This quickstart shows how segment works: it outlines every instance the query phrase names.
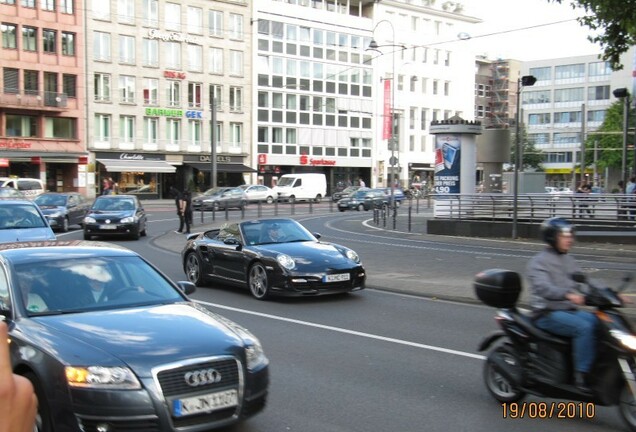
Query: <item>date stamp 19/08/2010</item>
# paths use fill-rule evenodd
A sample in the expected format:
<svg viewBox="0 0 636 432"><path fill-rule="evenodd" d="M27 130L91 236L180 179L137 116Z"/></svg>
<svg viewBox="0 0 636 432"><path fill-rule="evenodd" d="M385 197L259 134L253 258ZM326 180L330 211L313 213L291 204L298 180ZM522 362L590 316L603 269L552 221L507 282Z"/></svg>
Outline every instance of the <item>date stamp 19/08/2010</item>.
<svg viewBox="0 0 636 432"><path fill-rule="evenodd" d="M511 403L501 403L503 419L522 419L526 418L535 419L572 419L576 418L591 419L595 417L595 404L587 402L515 402Z"/></svg>

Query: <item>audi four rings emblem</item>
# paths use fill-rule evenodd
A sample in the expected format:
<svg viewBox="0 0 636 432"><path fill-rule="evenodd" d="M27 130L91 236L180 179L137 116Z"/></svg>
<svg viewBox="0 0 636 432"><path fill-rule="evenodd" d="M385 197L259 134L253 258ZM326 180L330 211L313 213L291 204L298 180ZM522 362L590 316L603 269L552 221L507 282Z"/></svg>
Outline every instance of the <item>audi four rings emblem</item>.
<svg viewBox="0 0 636 432"><path fill-rule="evenodd" d="M217 383L221 381L221 374L216 370L211 368L209 369L205 369L188 372L184 376L185 382L190 386L194 387L211 384Z"/></svg>

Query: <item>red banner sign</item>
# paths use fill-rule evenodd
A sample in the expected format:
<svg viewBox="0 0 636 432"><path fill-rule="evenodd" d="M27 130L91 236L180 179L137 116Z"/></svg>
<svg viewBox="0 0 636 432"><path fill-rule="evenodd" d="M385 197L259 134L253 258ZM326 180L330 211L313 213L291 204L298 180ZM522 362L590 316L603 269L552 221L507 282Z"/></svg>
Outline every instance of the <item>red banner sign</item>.
<svg viewBox="0 0 636 432"><path fill-rule="evenodd" d="M384 80L384 105L383 110L384 114L383 131L383 139L390 139L392 136L392 129L391 96L391 81L387 80Z"/></svg>

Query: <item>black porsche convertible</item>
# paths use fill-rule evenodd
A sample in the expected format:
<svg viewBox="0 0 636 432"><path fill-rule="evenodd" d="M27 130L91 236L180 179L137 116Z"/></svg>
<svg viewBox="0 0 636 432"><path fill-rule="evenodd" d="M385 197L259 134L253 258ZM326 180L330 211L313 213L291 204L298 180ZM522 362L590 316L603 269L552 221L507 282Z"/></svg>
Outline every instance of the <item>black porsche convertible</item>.
<svg viewBox="0 0 636 432"><path fill-rule="evenodd" d="M365 285L365 271L356 252L344 246L320 241L320 235L311 233L296 220L283 218L226 223L222 227L189 236L181 255L184 270L189 280L200 287L212 282L247 287L254 297L262 300L274 295L287 296L311 296L344 293L363 289Z"/></svg>

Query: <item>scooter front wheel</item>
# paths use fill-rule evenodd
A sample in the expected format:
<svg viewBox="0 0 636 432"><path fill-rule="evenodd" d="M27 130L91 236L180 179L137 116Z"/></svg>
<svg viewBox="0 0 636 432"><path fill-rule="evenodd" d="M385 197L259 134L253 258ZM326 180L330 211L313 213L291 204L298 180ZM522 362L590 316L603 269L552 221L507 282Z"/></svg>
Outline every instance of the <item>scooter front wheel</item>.
<svg viewBox="0 0 636 432"><path fill-rule="evenodd" d="M621 393L619 405L619 410L623 419L628 426L630 431L636 431L636 400L630 389L628 384L624 383Z"/></svg>
<svg viewBox="0 0 636 432"><path fill-rule="evenodd" d="M520 376L521 364L514 350L510 347L504 345L495 349L489 354L484 366L484 378L485 384L490 394L498 401L504 403L516 402L524 398L526 394L512 378L514 376Z"/></svg>

